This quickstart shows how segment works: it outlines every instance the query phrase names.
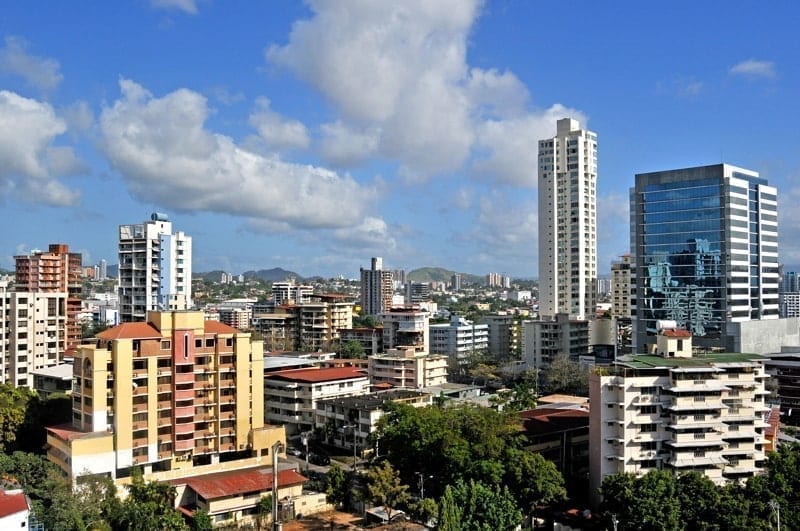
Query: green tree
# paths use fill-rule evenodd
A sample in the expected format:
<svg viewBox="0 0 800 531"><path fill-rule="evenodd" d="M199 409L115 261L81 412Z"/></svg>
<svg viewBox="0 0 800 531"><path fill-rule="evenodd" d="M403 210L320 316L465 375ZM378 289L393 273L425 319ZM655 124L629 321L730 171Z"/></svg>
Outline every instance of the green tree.
<svg viewBox="0 0 800 531"><path fill-rule="evenodd" d="M664 470L654 470L638 478L629 474L619 474L607 477L603 482L601 489L603 500L600 508L608 515L615 514L625 525L624 529L671 531L681 529L681 506L677 491L677 480L672 472Z"/></svg>
<svg viewBox="0 0 800 531"><path fill-rule="evenodd" d="M180 513L174 507L174 501L176 494L175 487L166 483L156 482L147 482L143 479L142 472L138 469L134 469L131 484L126 486L129 492L128 496L122 504L117 521L113 522L115 529L124 529L132 531L167 530L185 530L187 527Z"/></svg>
<svg viewBox="0 0 800 531"><path fill-rule="evenodd" d="M7 452L14 450L18 437L19 432L25 420L28 404L35 396L35 393L25 388L15 388L10 383L0 384L0 451Z"/></svg>
<svg viewBox="0 0 800 531"><path fill-rule="evenodd" d="M680 506L681 518L687 529L702 531L718 529L718 514L721 497L719 488L705 475L696 471L680 474L677 478L677 494Z"/></svg>
<svg viewBox="0 0 800 531"><path fill-rule="evenodd" d="M272 514L273 508L273 499L272 494L267 494L269 495L262 496L256 506L257 514L257 519L259 528L267 528L268 517Z"/></svg>
<svg viewBox="0 0 800 531"><path fill-rule="evenodd" d="M391 520L393 509L409 500L408 485L402 483L398 473L387 460L381 464L373 467L367 473L367 486L369 496L372 502L381 505L384 509L389 520Z"/></svg>
<svg viewBox="0 0 800 531"><path fill-rule="evenodd" d="M421 499L411 505L411 510L416 519L423 523L427 523L437 516L439 509L438 505L434 499L428 497Z"/></svg>
<svg viewBox="0 0 800 531"><path fill-rule="evenodd" d="M455 494L452 486L448 485L445 489L439 503L439 508L437 524L438 531L461 531L462 509L455 498Z"/></svg>
<svg viewBox="0 0 800 531"><path fill-rule="evenodd" d="M214 527L213 522L210 516L206 511L202 510L197 510L192 518L191 523L191 527L193 531L211 531Z"/></svg>
<svg viewBox="0 0 800 531"><path fill-rule="evenodd" d="M588 394L588 371L581 367L579 363L570 359L568 353L558 353L551 361L548 367L543 374L548 392L553 393L560 392Z"/></svg>
<svg viewBox="0 0 800 531"><path fill-rule="evenodd" d="M363 346L359 341L354 340L350 340L341 345L340 354L342 358L346 358L361 359L365 358L365 352Z"/></svg>
<svg viewBox="0 0 800 531"><path fill-rule="evenodd" d="M59 425L71 421L72 415L72 401L70 397L64 394L54 394L43 400L35 393L27 402L24 421L19 427L15 448L21 451L40 454L45 454L46 436L45 427Z"/></svg>
<svg viewBox="0 0 800 531"><path fill-rule="evenodd" d="M348 477L342 468L338 464L334 463L329 468L327 476L326 498L328 502L333 504L338 507L344 506L348 500L350 489Z"/></svg>
<svg viewBox="0 0 800 531"><path fill-rule="evenodd" d="M457 526L449 528L465 531L493 531L501 529L514 529L522 522L523 516L512 495L506 487L499 488L472 481L466 482L459 480L452 488L452 499L455 507L460 508L460 518Z"/></svg>
<svg viewBox="0 0 800 531"><path fill-rule="evenodd" d="M534 511L537 506L546 506L566 499L567 495L564 483L564 478L552 462L546 460L541 454L511 448L506 452L508 465L504 484L508 485L517 500L521 500L526 505L519 504L524 508Z"/></svg>

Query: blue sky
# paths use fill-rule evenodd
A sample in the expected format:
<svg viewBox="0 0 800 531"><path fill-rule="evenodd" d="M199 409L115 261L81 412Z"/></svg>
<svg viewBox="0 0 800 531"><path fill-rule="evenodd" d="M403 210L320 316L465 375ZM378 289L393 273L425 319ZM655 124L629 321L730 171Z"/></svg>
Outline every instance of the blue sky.
<svg viewBox="0 0 800 531"><path fill-rule="evenodd" d="M800 7L796 2L553 2L456 0L263 2L208 0L141 0L126 2L35 2L10 0L0 12L0 265L13 268L13 255L61 241L84 253L84 263L116 262L117 225L145 221L153 210L170 214L174 227L194 237L195 272L222 268L232 272L280 266L302 274L352 277L376 255L391 269L439 266L470 273L502 272L519 278L537 275L536 140L553 135L557 118L572 115L598 134L599 272L606 275L614 258L628 250L628 191L635 173L725 162L756 170L778 188L782 262L799 265L800 123L800 47L796 36Z"/></svg>

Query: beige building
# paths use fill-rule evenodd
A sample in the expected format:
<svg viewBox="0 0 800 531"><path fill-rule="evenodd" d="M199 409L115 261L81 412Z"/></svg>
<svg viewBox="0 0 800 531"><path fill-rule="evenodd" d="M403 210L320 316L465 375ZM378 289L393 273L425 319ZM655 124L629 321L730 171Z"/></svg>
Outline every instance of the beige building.
<svg viewBox="0 0 800 531"><path fill-rule="evenodd" d="M394 307L379 316L383 324L383 347L388 350L393 348L412 347L416 352L425 354L429 353L430 338L429 321L429 314L415 305L410 306Z"/></svg>
<svg viewBox="0 0 800 531"><path fill-rule="evenodd" d="M764 462L764 430L767 426L763 416L769 409L764 404L766 376L761 357L756 355L724 353L692 355L691 335L684 330L661 330L655 354L627 356L617 361L614 368L590 375L590 438L592 442L590 453L591 491L595 493L606 476L622 472L644 474L651 470L666 469L678 472L699 471L718 484L751 476L760 472Z"/></svg>
<svg viewBox="0 0 800 531"><path fill-rule="evenodd" d="M263 357L262 343L224 324L205 320L202 312L148 312L147 322L124 323L98 334L97 345L81 346L74 361L73 418L70 424L47 428L48 459L60 466L71 479L86 474L98 474L125 481L134 466L142 467L146 479L160 480L270 463L269 449L277 441L285 443L285 431L281 428L264 424Z"/></svg>
<svg viewBox="0 0 800 531"><path fill-rule="evenodd" d="M341 330L351 328L354 304L346 300L346 296L335 294L314 295L309 302L278 305L270 304L257 306L252 317L252 328L264 337L266 348L271 351L280 350L301 350L312 351L329 349L338 344Z"/></svg>
<svg viewBox="0 0 800 531"><path fill-rule="evenodd" d="M415 389L432 386L438 386L446 383L448 372L448 357L444 355L425 354L417 352L412 347L388 349L386 353L370 356L368 368L370 382L373 386L388 384L396 388L410 388Z"/></svg>
<svg viewBox="0 0 800 531"><path fill-rule="evenodd" d="M33 388L35 370L56 366L62 362L66 347L68 323L67 304L68 296L67 292L26 292L8 291L8 281L0 281L0 382L9 383L16 387L24 387Z"/></svg>
<svg viewBox="0 0 800 531"><path fill-rule="evenodd" d="M632 258L630 254L625 254L621 256L619 261L612 262L611 269L612 276L611 283L612 307L612 315L616 317L624 317L629 318L632 316L631 309L631 300L634 295L631 290L634 286L633 279L633 275Z"/></svg>

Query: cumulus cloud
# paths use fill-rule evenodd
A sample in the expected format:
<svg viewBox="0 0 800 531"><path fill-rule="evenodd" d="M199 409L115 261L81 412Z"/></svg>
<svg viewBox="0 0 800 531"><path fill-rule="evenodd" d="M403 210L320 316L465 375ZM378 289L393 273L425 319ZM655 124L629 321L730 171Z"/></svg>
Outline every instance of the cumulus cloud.
<svg viewBox="0 0 800 531"><path fill-rule="evenodd" d="M79 100L61 109L60 113L68 125L70 131L84 132L90 129L94 124L94 115L92 109L86 101Z"/></svg>
<svg viewBox="0 0 800 531"><path fill-rule="evenodd" d="M104 107L99 120L104 150L111 163L125 178L132 193L141 199L181 211L203 210L251 218L254 226L310 229L315 228L343 229L360 226L368 216L367 207L375 202L377 193L373 187L360 184L350 177L320 167L288 163L275 156L265 156L245 150L229 137L210 131L204 127L209 111L206 99L199 93L181 88L158 99L136 82L124 79L120 81L122 96L110 106Z"/></svg>
<svg viewBox="0 0 800 531"><path fill-rule="evenodd" d="M258 131L261 138L269 148L277 150L288 149L306 149L309 144L309 136L305 125L297 120L287 120L271 109L269 99L265 97L256 99L256 110L249 116L249 124Z"/></svg>
<svg viewBox="0 0 800 531"><path fill-rule="evenodd" d="M24 201L37 202L55 206L73 205L78 201L79 193L69 189L56 179L54 175L74 173L81 165L70 148L52 146L53 140L67 130L66 124L49 104L24 97L10 91L0 91L0 186L4 197L12 196Z"/></svg>
<svg viewBox="0 0 800 531"><path fill-rule="evenodd" d="M319 91L336 108L338 119L321 127L323 158L338 165L355 165L372 156L396 161L401 175L416 181L461 169L475 158L487 158L478 168L501 182L528 186L535 185L535 180L521 178L518 170L509 174L506 170L519 164L518 157L527 155L538 138L520 139L516 150L506 145L518 140L508 136L519 132L538 133L531 123L542 123L567 109L559 106L543 111L528 111L529 95L527 89L512 72L469 67L466 59L467 39L480 10L481 2L477 0L378 2L363 0L311 3L312 18L294 23L287 45L271 45L266 52L267 61L288 69ZM555 131L554 123L538 130Z"/></svg>
<svg viewBox="0 0 800 531"><path fill-rule="evenodd" d="M189 14L197 14L198 12L197 0L151 0L151 4L153 7L171 10L179 10Z"/></svg>
<svg viewBox="0 0 800 531"><path fill-rule="evenodd" d="M772 78L776 77L774 65L773 61L767 61L751 59L740 62L729 69L729 73L735 75L739 75L752 78Z"/></svg>
<svg viewBox="0 0 800 531"><path fill-rule="evenodd" d="M26 41L18 37L8 36L5 40L5 45L0 51L0 69L23 78L27 84L40 90L47 91L55 89L60 83L63 77L59 71L59 63L54 59L39 57L28 53L27 49L28 45Z"/></svg>
<svg viewBox="0 0 800 531"><path fill-rule="evenodd" d="M377 249L390 252L396 248L396 242L389 230L387 223L382 219L374 217L367 217L358 226L340 229L336 229L332 235L340 242L351 247L358 248L368 248Z"/></svg>

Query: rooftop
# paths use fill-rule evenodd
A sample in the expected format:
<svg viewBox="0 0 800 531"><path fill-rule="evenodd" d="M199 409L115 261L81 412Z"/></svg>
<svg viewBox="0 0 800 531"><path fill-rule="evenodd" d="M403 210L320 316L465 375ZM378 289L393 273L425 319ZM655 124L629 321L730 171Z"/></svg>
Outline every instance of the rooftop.
<svg viewBox="0 0 800 531"><path fill-rule="evenodd" d="M2 518L28 510L29 508L27 500L22 490L6 490L0 489L0 518Z"/></svg>
<svg viewBox="0 0 800 531"><path fill-rule="evenodd" d="M387 403L395 401L402 401L414 398L430 397L429 394L417 391L405 389L395 389L366 395L322 400L317 402L318 409L323 405L332 405L340 407L371 411L383 408Z"/></svg>
<svg viewBox="0 0 800 531"><path fill-rule="evenodd" d="M63 363L58 365L36 369L31 372L36 376L42 376L61 379L62 380L71 380L73 376L73 364L69 363Z"/></svg>
<svg viewBox="0 0 800 531"><path fill-rule="evenodd" d="M266 378L311 383L316 383L328 381L363 378L368 378L366 374L363 370L353 367L335 367L328 368L294 369L279 371L266 375Z"/></svg>
<svg viewBox="0 0 800 531"><path fill-rule="evenodd" d="M671 357L667 358L655 355L638 355L626 356L619 359L617 363L623 366L645 369L650 368L701 367L708 367L716 364L731 363L741 363L765 360L766 358L757 354L739 353L704 353L690 357Z"/></svg>
<svg viewBox="0 0 800 531"><path fill-rule="evenodd" d="M207 500L211 500L233 496L249 492L258 492L272 489L272 467L266 467L256 468L230 471L183 478L170 481L173 485L186 485ZM279 470L278 475L278 487L285 487L305 483L308 479L294 470Z"/></svg>

